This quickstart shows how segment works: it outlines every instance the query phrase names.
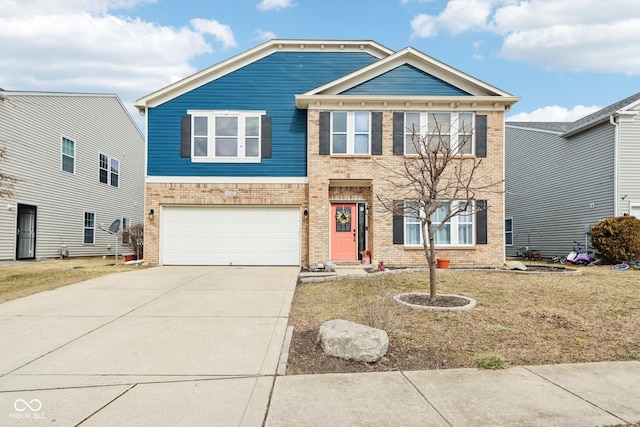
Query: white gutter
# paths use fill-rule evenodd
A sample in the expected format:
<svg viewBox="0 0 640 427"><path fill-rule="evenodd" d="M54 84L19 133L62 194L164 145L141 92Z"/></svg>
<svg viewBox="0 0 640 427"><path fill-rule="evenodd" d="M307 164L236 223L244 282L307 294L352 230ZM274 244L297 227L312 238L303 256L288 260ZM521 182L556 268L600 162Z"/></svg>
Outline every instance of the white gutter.
<svg viewBox="0 0 640 427"><path fill-rule="evenodd" d="M614 140L614 216L615 217L619 215L619 150L619 126L615 120L614 115L610 115L609 119L611 124L615 127Z"/></svg>

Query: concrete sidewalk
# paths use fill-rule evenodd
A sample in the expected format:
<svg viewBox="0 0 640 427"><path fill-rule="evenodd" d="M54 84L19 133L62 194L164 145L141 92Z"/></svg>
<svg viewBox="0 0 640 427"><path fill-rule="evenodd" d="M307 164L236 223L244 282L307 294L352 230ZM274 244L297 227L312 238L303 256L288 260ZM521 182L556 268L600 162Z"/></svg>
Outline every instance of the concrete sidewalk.
<svg viewBox="0 0 640 427"><path fill-rule="evenodd" d="M277 378L267 420L266 426L492 426L595 426L612 425L640 421L640 362L599 363L521 367L497 371L465 369L401 372L286 376Z"/></svg>

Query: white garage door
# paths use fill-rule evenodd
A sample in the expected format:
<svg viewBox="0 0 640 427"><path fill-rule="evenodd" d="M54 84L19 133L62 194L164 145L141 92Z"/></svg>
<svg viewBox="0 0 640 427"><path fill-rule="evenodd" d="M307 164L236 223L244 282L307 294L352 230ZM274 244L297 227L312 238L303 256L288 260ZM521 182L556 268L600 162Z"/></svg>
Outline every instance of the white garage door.
<svg viewBox="0 0 640 427"><path fill-rule="evenodd" d="M161 218L161 262L166 265L300 265L300 211L298 207L237 207L172 206L163 208Z"/></svg>

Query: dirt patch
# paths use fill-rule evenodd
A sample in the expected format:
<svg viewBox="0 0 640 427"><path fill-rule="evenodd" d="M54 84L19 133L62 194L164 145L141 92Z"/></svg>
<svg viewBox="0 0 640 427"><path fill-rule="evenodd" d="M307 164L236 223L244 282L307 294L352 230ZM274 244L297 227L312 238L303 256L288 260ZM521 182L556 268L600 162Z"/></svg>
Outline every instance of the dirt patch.
<svg viewBox="0 0 640 427"><path fill-rule="evenodd" d="M432 300L428 294L419 294L411 293L409 294L402 295L398 298L406 303L429 307L440 307L444 308L451 307L461 307L469 304L469 300L461 297L449 295L438 295Z"/></svg>

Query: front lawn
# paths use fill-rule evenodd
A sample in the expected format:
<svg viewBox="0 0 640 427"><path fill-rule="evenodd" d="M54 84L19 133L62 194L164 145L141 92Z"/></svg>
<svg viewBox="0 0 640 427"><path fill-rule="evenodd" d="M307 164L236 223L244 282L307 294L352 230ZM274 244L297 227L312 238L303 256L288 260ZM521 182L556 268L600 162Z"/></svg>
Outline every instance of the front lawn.
<svg viewBox="0 0 640 427"><path fill-rule="evenodd" d="M114 257L89 257L84 258L49 259L40 261L23 261L0 266L0 303L14 299L57 288L108 274L132 270L140 267L125 265L120 261L116 267Z"/></svg>
<svg viewBox="0 0 640 427"><path fill-rule="evenodd" d="M486 360L505 361L507 366L606 361L640 360L640 269L614 273L609 267L584 267L582 276L507 274L503 273L446 271L438 274L438 293L458 294L476 299L477 305L473 310L460 312L439 312L410 310L392 300L394 294L411 291L428 292L428 273L409 273L369 279L303 284L297 286L289 321L294 330L288 361L287 374L456 368L481 366ZM375 364L347 361L324 355L315 341L319 326L325 321L337 318L345 319L384 328L389 334L390 344L388 354Z"/></svg>

